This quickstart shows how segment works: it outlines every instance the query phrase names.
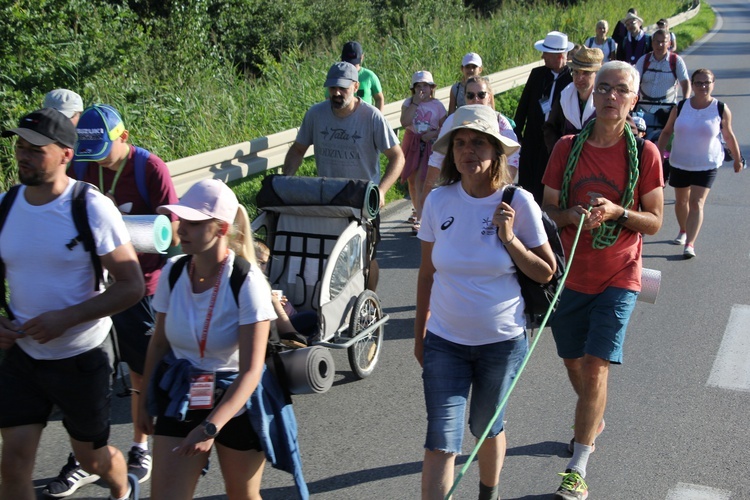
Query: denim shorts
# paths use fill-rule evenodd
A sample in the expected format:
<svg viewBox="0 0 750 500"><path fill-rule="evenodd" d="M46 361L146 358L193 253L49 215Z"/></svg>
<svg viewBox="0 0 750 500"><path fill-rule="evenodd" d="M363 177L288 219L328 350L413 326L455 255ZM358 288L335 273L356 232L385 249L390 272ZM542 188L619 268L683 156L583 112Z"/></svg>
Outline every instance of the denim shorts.
<svg viewBox="0 0 750 500"><path fill-rule="evenodd" d="M478 437L483 434L516 375L528 349L528 342L525 333L506 341L477 346L466 346L448 341L428 331L424 340L423 379L428 425L425 448L455 454L461 453L464 433L465 411L470 389L472 393L470 407L469 427L473 436ZM503 431L504 408L487 436L492 439Z"/></svg>
<svg viewBox="0 0 750 500"><path fill-rule="evenodd" d="M585 294L567 289L563 289L558 307L551 319L550 324L557 347L558 355L565 359L575 359L587 354L618 364L622 363L626 329L638 296L638 292L616 287L610 287L598 294Z"/></svg>

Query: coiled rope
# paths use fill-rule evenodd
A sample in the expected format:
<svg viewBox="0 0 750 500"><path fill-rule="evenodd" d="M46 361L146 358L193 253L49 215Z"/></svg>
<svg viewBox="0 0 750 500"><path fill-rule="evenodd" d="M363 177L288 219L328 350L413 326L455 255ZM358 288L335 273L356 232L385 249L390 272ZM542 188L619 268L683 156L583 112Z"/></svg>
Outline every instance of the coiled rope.
<svg viewBox="0 0 750 500"><path fill-rule="evenodd" d="M592 119L576 137L571 150L563 177L559 205L562 210L568 208L570 184L584 145L590 134L596 119ZM639 158L636 141L630 126L626 123L624 128L629 168L628 182L624 190L620 205L628 210L633 204L634 192L639 176ZM592 247L596 249L602 249L613 245L617 240L622 230L622 226L611 220L603 222L600 226L592 231L593 240Z"/></svg>

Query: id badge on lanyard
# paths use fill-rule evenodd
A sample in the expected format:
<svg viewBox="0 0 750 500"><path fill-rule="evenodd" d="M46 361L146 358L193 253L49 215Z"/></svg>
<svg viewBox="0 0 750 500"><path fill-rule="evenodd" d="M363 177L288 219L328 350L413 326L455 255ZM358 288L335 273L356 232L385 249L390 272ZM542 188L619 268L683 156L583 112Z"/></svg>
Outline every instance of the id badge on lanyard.
<svg viewBox="0 0 750 500"><path fill-rule="evenodd" d="M193 366L190 373L189 410L208 409L212 409L214 405L215 384L216 378L214 371L205 371Z"/></svg>

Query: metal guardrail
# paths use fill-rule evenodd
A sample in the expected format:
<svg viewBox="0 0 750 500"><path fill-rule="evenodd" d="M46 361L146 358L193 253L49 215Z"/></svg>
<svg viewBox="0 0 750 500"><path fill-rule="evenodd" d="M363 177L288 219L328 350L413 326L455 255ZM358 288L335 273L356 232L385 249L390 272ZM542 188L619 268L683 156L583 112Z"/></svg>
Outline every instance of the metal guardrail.
<svg viewBox="0 0 750 500"><path fill-rule="evenodd" d="M296 138L298 127L281 132L184 158L167 162L178 196L182 196L187 189L196 182L205 178L215 178L227 181L231 181L258 174L265 171L281 167L287 152ZM532 69L543 64L539 61L488 75L494 93L499 94L525 84ZM400 99L386 105L383 114L393 129L401 129L400 116L402 101ZM668 19L670 26L675 26L692 18L699 12L700 5L696 3L692 9ZM450 86L436 89L436 98L442 101L447 108L449 102ZM656 24L645 27L646 31L651 32L656 30ZM306 157L315 155L312 145L306 153Z"/></svg>

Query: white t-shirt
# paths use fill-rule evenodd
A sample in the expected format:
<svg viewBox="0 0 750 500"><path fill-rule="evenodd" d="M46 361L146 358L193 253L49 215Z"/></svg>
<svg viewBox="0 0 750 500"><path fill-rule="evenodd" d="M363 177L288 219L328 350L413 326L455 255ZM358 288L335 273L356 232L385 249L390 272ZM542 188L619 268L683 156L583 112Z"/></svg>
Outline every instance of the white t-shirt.
<svg viewBox="0 0 750 500"><path fill-rule="evenodd" d="M689 171L703 171L719 168L723 161L723 148L720 138L721 126L721 120L718 113L718 102L715 98L708 107L698 110L694 109L689 98L683 106L674 124L674 135L669 163L674 167Z"/></svg>
<svg viewBox="0 0 750 500"><path fill-rule="evenodd" d="M257 266L252 266L242 286L238 297L239 309L235 301L230 284L235 254L231 251L222 276L208 332L205 353L201 361L199 345L214 288L198 293L193 293L186 265L171 291L169 285L169 276L173 263L182 256L171 258L163 269L152 303L154 310L166 314L165 325L166 336L177 359L187 359L195 366L210 371L239 371L239 326L277 318L271 300L271 291L266 278Z"/></svg>
<svg viewBox="0 0 750 500"><path fill-rule="evenodd" d="M6 266L6 275L10 291L10 305L19 325L45 312L61 309L79 304L101 293L94 290L95 277L90 255L80 242L70 248L66 247L78 234L72 218L72 190L76 180L70 179L65 191L53 201L40 206L30 205L25 198L26 187L22 186L14 202L0 236L0 254ZM110 317L106 317L77 325L66 331L63 335L44 344L40 344L28 336L20 338L16 343L32 358L45 360L62 359L78 355L98 346L107 338L111 325ZM97 254L103 256L131 240L122 218L112 201L93 188L87 194L87 210Z"/></svg>
<svg viewBox="0 0 750 500"><path fill-rule="evenodd" d="M479 199L469 196L458 183L434 189L427 197L418 236L422 241L433 242L432 261L435 271L430 300L430 315L427 325L429 331L452 342L471 346L488 344L511 339L523 333L525 325L524 304L512 259L496 235L496 228L492 223L492 216L497 206L502 202L502 189L488 197ZM529 248L541 246L547 239L541 220L541 210L528 191L517 189L511 204L515 212L513 234Z"/></svg>

